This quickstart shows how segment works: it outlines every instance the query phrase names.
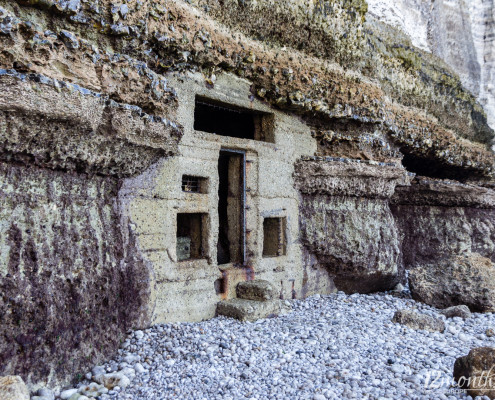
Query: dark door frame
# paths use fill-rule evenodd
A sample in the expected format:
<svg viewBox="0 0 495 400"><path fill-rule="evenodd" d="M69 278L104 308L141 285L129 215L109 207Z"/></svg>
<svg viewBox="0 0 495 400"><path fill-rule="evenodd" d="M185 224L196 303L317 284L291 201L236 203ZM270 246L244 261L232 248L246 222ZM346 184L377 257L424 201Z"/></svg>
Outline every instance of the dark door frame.
<svg viewBox="0 0 495 400"><path fill-rule="evenodd" d="M242 182L241 211L240 215L241 221L241 235L242 237L240 241L242 247L241 252L241 265L245 265L247 259L246 254L246 150L241 150L226 148L220 148L220 153L232 153L241 155L242 159Z"/></svg>

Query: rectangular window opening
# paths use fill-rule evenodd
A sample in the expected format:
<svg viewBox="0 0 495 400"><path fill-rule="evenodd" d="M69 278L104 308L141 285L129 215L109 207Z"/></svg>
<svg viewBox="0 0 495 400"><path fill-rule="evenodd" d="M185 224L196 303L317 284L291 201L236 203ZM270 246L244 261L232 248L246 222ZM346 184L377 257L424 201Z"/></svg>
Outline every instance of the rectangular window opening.
<svg viewBox="0 0 495 400"><path fill-rule="evenodd" d="M181 187L183 192L192 193L207 193L207 178L187 175L182 175L182 183Z"/></svg>
<svg viewBox="0 0 495 400"><path fill-rule="evenodd" d="M178 262L179 261L198 259L205 258L206 240L205 227L206 229L207 214L201 213L179 213L177 216L177 250L176 248Z"/></svg>
<svg viewBox="0 0 495 400"><path fill-rule="evenodd" d="M255 111L225 104L201 97L196 97L194 119L194 129L200 131L217 134L217 135L262 141L274 143L273 126L273 116L272 114Z"/></svg>
<svg viewBox="0 0 495 400"><path fill-rule="evenodd" d="M286 255L286 218L264 218L263 225L263 257L276 257Z"/></svg>

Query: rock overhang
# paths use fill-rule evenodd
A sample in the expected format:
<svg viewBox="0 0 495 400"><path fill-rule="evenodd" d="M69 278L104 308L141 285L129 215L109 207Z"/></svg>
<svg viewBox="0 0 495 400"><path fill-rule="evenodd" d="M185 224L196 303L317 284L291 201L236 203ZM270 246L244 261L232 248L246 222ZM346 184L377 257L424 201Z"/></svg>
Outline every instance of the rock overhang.
<svg viewBox="0 0 495 400"><path fill-rule="evenodd" d="M67 8L60 2L18 1L21 7L3 2L3 41L13 48L0 58L0 66L7 69L15 65L30 71L70 80L75 83L90 82L90 86L122 102L136 105L159 116L173 112L173 87L157 98L155 89L161 86L155 82L170 74L181 74L186 71L201 71L205 77L205 84L214 87L216 76L224 72L234 73L251 81L253 94L272 106L301 116L311 123L326 124L336 119L379 124L398 145L403 153L414 159L431 160L453 173L448 177L492 179L494 172L494 156L478 132L489 132L480 107L450 72L415 48L382 41L386 49L370 51L364 26L365 2L292 2L286 11L270 1L248 2L221 8L215 1L195 1L190 4L179 1L128 3L124 11L107 0L97 7L92 2L78 3L77 7ZM269 30L255 37L249 24L254 22L253 18L232 18L236 9L240 15L251 16L261 10L273 10L273 20L288 20L277 34ZM354 52L361 63L340 53L333 56L317 45L319 40ZM404 62L404 57L390 51L396 48L404 48L420 60L421 68L412 68ZM47 30L47 22L33 6L58 11L49 18L55 20L56 31ZM289 23L308 30L308 46L302 46L303 35L290 35ZM154 77L146 82L132 76L130 64L139 65L147 71L143 76ZM67 67L71 72L70 76L63 76ZM65 68L53 68L61 62ZM370 73L370 65L376 67L374 73Z"/></svg>

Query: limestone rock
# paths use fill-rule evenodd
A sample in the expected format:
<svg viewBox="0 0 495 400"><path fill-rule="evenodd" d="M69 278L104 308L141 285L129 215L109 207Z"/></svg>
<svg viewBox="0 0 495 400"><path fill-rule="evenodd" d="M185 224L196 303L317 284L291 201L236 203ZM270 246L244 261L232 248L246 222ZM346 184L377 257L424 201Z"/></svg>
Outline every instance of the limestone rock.
<svg viewBox="0 0 495 400"><path fill-rule="evenodd" d="M393 292L397 293L401 293L402 292L405 290L404 286L400 283L399 283L393 288Z"/></svg>
<svg viewBox="0 0 495 400"><path fill-rule="evenodd" d="M55 396L53 392L50 389L46 388L41 388L37 391L37 395L35 396L31 396L31 400L55 400Z"/></svg>
<svg viewBox="0 0 495 400"><path fill-rule="evenodd" d="M10 250L0 270L0 313L3 319L0 325L0 353L6 362L0 361L0 372L7 375L20 371L29 371L26 381L27 386L42 380L50 387L67 385L76 371L87 371L89 367L116 352L125 333L131 326L130 321L142 314L146 319L144 304L148 284L136 249L123 251L122 234L117 220L118 212L115 206L115 198L118 191L117 181L110 177L86 176L82 174L73 175L32 166L28 168L1 162L0 167L1 194L0 209L4 212L0 229L1 245ZM26 246L32 249L33 259L24 259L14 256ZM76 299L83 312L67 308ZM58 363L68 355L75 360L70 363ZM72 314L77 320L78 331L73 331ZM84 266L93 273L78 275ZM126 254L136 254L128 264L125 260ZM66 208L68 197L74 200L70 210ZM42 248L58 249L56 252L41 252ZM58 265L49 275L47 267L51 265ZM92 242L91 252L85 243L88 239ZM133 317L122 317L122 309L126 314L133 313ZM38 216L26 224L28 215ZM76 332L91 332L83 338ZM90 240L87 233L92 231L95 236ZM67 217L73 222L61 223ZM53 226L54 230L46 231L47 226ZM7 312L11 306L15 313ZM73 286L76 274L78 282ZM17 299L14 305L9 299ZM23 356L23 351L32 356ZM92 353L93 359L86 358ZM114 266L122 264L122 269ZM131 325L141 326L140 322ZM144 291L137 290L141 286Z"/></svg>
<svg viewBox="0 0 495 400"><path fill-rule="evenodd" d="M88 396L82 395L79 393L75 393L68 399L71 400L88 400L89 398Z"/></svg>
<svg viewBox="0 0 495 400"><path fill-rule="evenodd" d="M0 377L0 399L5 400L30 400L29 392L24 382L20 376L6 376L4 377Z"/></svg>
<svg viewBox="0 0 495 400"><path fill-rule="evenodd" d="M275 290L273 286L270 282L263 280L253 280L239 283L236 288L237 297L241 299L252 300L256 300L260 301L271 300L275 298Z"/></svg>
<svg viewBox="0 0 495 400"><path fill-rule="evenodd" d="M408 36L414 45L441 58L458 74L463 84L473 93L484 106L487 113L489 123L495 127L495 100L493 82L494 65L493 61L495 44L494 36L495 24L493 20L495 5L493 1L480 0L458 1L453 2L442 0L432 3L419 0L398 0L393 2L385 0L368 0L370 16L395 27Z"/></svg>
<svg viewBox="0 0 495 400"><path fill-rule="evenodd" d="M438 263L426 265L410 271L409 278L411 292L414 299L439 308L443 308L463 304L475 311L486 312L495 310L495 265L491 260L473 252L466 255L454 256Z"/></svg>
<svg viewBox="0 0 495 400"><path fill-rule="evenodd" d="M241 299L232 299L219 302L217 306L217 315L222 315L234 318L243 321L255 321L259 319L286 314L291 310L287 307L283 301L277 300L260 301Z"/></svg>
<svg viewBox="0 0 495 400"><path fill-rule="evenodd" d="M168 268L178 258L163 239L164 229L150 230L149 219L159 219L169 227L177 215L167 216L172 187L179 188L168 174L183 168L182 161L167 158L178 155L182 134L193 131L193 92L222 100L221 81L239 74L245 89L229 88L225 101L256 103L255 92L264 98L263 111L273 115L276 143L268 144L250 162L255 170L271 178L262 184L252 183L253 205L245 221L259 221L258 211L268 211L281 199L295 205L287 208L288 238L298 249L286 265L296 266L295 259L312 260L297 267L303 277L290 288L291 272L281 263L268 276L297 298L321 287L317 277L333 290L330 273L341 290L367 292L393 288L403 274L400 235L387 200L406 173L399 160L443 174L463 177L494 177L493 153L487 150L486 122L483 111L448 69L399 40L367 35L366 1L291 1L289 6L270 0L221 2L205 0L159 2L131 1L27 0L0 0L0 255L0 315L0 352L8 362L0 364L0 372L29 371L29 384L37 380L64 386L75 371L87 371L89 361L96 363L115 351L126 329L168 319L201 315L203 308L212 316L217 294L229 280L218 279L212 246L217 224L213 217L205 242L206 268ZM315 125L339 133L339 157L358 158L359 163L315 164L305 176L308 192L303 192L301 238L297 233L298 217L291 215L299 200L290 177L296 154L318 154L321 148L309 134ZM195 134L180 145L193 160L197 149L213 154L213 148ZM247 317L255 318L281 309L280 303L262 304L259 310L243 302ZM258 258L259 232L253 229L246 255ZM297 128L288 114L301 116L301 135L288 135ZM264 162L265 155L279 153L282 162ZM286 187L282 194L270 189L271 180ZM200 198L214 199L214 190L207 196L197 196L197 206L207 207ZM161 194L145 200L152 187L160 187ZM377 166L373 154L383 156L388 165ZM459 247L470 240L464 229ZM203 78L207 76L212 87L205 92ZM125 211L142 208L150 212L135 211L136 219ZM185 312L169 312L172 304ZM491 224L477 224L489 233ZM276 172L290 172L282 180ZM217 174L209 175L214 188ZM332 144L325 155L334 156ZM164 186L154 179L162 174ZM477 247L495 243L491 238ZM199 79L202 87L191 90ZM121 178L127 178L123 192ZM135 193L143 199L133 202Z"/></svg>
<svg viewBox="0 0 495 400"><path fill-rule="evenodd" d="M487 396L491 399L495 399L495 372L493 371L495 364L495 348L487 347L473 348L467 356L461 357L455 361L453 374L455 379L458 383L460 388L467 389L468 394L473 397L480 396Z"/></svg>
<svg viewBox="0 0 495 400"><path fill-rule="evenodd" d="M465 305L461 305L457 306L453 306L440 311L440 313L444 315L448 318L459 317L464 319L469 318L471 317L471 313L469 309L470 308Z"/></svg>
<svg viewBox="0 0 495 400"><path fill-rule="evenodd" d="M79 393L88 397L96 397L102 394L104 394L108 393L108 389L102 385L95 382L93 382L88 385L83 386L79 389Z"/></svg>
<svg viewBox="0 0 495 400"><path fill-rule="evenodd" d="M97 382L102 384L106 389L112 390L116 385L122 388L126 388L130 384L130 380L128 376L121 372L115 373L110 373L97 376L95 379Z"/></svg>
<svg viewBox="0 0 495 400"><path fill-rule="evenodd" d="M432 317L427 315L421 314L411 310L400 310L395 313L393 317L392 322L401 324L407 326L412 329L421 330L426 330L432 332L438 331L442 333L445 329L445 323L441 319Z"/></svg>
<svg viewBox="0 0 495 400"><path fill-rule="evenodd" d="M44 400L53 400L55 399L55 395L54 394L50 389L46 388L40 388L37 393L39 397L40 397Z"/></svg>
<svg viewBox="0 0 495 400"><path fill-rule="evenodd" d="M70 170L81 169L106 175L126 176L142 172L166 153L165 148L174 154L181 135L180 130L168 120L138 117L130 109L116 105L111 106L102 98L79 93L74 88L67 93L58 91L55 86L22 81L19 76L0 75L0 126L10 126L3 130L0 151L11 152L14 160L21 154L36 155L32 162L42 167L59 168ZM32 115L29 125L20 123L24 114ZM27 128L30 134L24 134L22 140L17 139L18 132ZM107 124L111 124L113 130L110 136ZM25 99L18 104L14 104L14 99ZM162 149L157 149L152 143L158 144ZM91 141L87 132L91 132ZM54 134L55 127L58 134ZM33 140L35 136L39 141Z"/></svg>
<svg viewBox="0 0 495 400"><path fill-rule="evenodd" d="M139 364L135 364L137 365L133 368L131 367L126 367L124 368L120 371L119 372L127 377L132 380L135 376L137 371L138 372L139 372L140 368L136 366ZM142 365L141 368L143 368Z"/></svg>
<svg viewBox="0 0 495 400"><path fill-rule="evenodd" d="M403 273L398 232L387 201L383 199L376 199L320 195L304 195L300 205L301 221L300 225L302 241L308 251L315 255L321 265L324 265L333 276L337 289L350 293L356 292L365 293L383 290L391 290L400 282Z"/></svg>
<svg viewBox="0 0 495 400"><path fill-rule="evenodd" d="M388 198L392 196L395 190L396 185L401 184L408 184L409 178L405 169L402 166L382 164L384 165L371 164L363 162L314 160L309 159L298 162L295 167L296 186L303 194L327 194L335 196L358 196L370 198Z"/></svg>
<svg viewBox="0 0 495 400"><path fill-rule="evenodd" d="M74 389L69 389L65 390L60 393L60 397L62 400L66 400L70 398L70 397L76 393L77 393L77 389L73 388Z"/></svg>
<svg viewBox="0 0 495 400"><path fill-rule="evenodd" d="M427 205L432 206L459 207L481 209L495 209L495 190L488 185L485 186L467 183L463 183L445 179L438 179L422 176L417 176L411 180L409 185L400 185L396 188L391 203L423 206Z"/></svg>
<svg viewBox="0 0 495 400"><path fill-rule="evenodd" d="M421 177L416 177L409 186L401 186L397 188L392 199L391 209L403 240L402 245L402 251L405 268L410 269L440 262L454 254L460 254L466 252L472 252L490 258L495 262L495 191L489 186L482 186L463 184L449 180L444 180Z"/></svg>

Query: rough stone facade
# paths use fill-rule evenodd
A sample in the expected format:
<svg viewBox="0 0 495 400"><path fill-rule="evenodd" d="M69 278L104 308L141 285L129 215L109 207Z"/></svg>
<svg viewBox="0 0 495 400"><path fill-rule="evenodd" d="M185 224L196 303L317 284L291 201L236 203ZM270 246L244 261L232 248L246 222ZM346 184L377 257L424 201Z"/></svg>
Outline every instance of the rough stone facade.
<svg viewBox="0 0 495 400"><path fill-rule="evenodd" d="M144 310L149 298L149 280L147 267L135 249L135 238L121 229L117 205L118 181L112 178L57 171L31 166L0 163L0 252L1 256L0 271L0 363L3 375L20 374L30 382L49 382L60 377L76 377L73 371L80 371L85 364L97 362L118 345L128 329L149 324L149 317Z"/></svg>
<svg viewBox="0 0 495 400"><path fill-rule="evenodd" d="M447 260L450 256L468 253L476 253L482 256L495 260L495 191L488 187L463 184L457 182L436 180L422 177L414 180L411 186L398 188L394 194L392 210L399 227L402 239L402 255L407 269Z"/></svg>
<svg viewBox="0 0 495 400"><path fill-rule="evenodd" d="M316 256L320 265L326 266L332 273L337 288L349 292L368 292L391 289L401 280L403 271L398 230L389 206L389 199L392 195L397 183L406 183L410 180L405 169L394 164L374 163L370 164L356 160L330 161L328 157L314 157L320 161L309 160L299 162L296 167L297 185L302 194L300 206L300 236L307 250Z"/></svg>
<svg viewBox="0 0 495 400"><path fill-rule="evenodd" d="M445 63L412 45L406 35L368 15L365 0L218 1L214 0L108 1L0 0L0 338L0 374L21 375L32 388L41 383L59 386L104 355L115 351L125 330L165 322L199 320L214 317L218 301L236 298L236 284L258 278L270 282L278 299L302 298L315 293L379 291L391 289L405 278L405 270L470 252L495 260L495 215L493 135L483 108Z"/></svg>

